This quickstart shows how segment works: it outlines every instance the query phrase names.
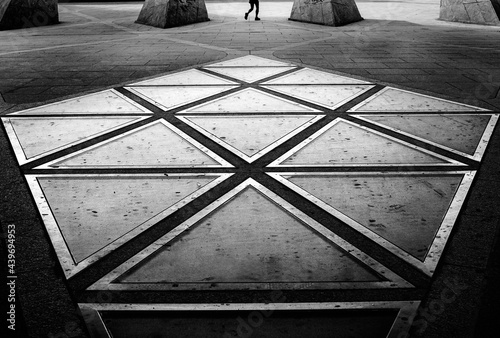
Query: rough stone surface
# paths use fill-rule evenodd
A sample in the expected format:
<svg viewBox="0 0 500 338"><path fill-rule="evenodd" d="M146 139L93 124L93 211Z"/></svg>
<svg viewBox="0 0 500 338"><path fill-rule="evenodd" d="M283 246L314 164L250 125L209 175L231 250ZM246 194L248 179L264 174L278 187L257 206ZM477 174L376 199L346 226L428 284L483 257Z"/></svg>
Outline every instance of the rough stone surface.
<svg viewBox="0 0 500 338"><path fill-rule="evenodd" d="M500 0L441 0L440 11L440 20L487 25L500 25Z"/></svg>
<svg viewBox="0 0 500 338"><path fill-rule="evenodd" d="M167 28L181 26L200 22L209 21L208 14L204 0L146 0L137 20L137 23L139 23L162 28Z"/></svg>
<svg viewBox="0 0 500 338"><path fill-rule="evenodd" d="M290 20L313 23L331 26L340 26L363 20L361 16L354 0L294 0L294 2L290 17Z"/></svg>
<svg viewBox="0 0 500 338"><path fill-rule="evenodd" d="M3 0L0 6L0 30L1 30L36 27L50 25L59 23L58 8L58 0Z"/></svg>

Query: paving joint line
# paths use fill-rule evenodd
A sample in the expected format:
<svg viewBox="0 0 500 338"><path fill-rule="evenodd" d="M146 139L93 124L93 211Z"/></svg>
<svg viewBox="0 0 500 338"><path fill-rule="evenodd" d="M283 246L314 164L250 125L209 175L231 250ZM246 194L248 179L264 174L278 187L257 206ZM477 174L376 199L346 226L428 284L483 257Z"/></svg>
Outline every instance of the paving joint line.
<svg viewBox="0 0 500 338"><path fill-rule="evenodd" d="M105 40L63 45L22 50L0 53L0 56L23 53L29 53L39 51L50 50L62 48L66 48L100 44L131 40L137 39L140 35L147 35L148 38L152 38L156 39L160 38L183 44L207 49L216 50L239 55L246 55L245 51L235 49L213 46L206 44L198 43L174 38L161 35L159 33L154 35L148 34L145 32L138 32L137 36L120 39ZM144 39L144 36L140 37Z"/></svg>
<svg viewBox="0 0 500 338"><path fill-rule="evenodd" d="M271 48L267 49L270 51L281 51L305 45L308 45L312 43L320 42L337 38L338 37L330 35L330 36L322 38L319 38L307 41L291 44L286 44L284 45Z"/></svg>
<svg viewBox="0 0 500 338"><path fill-rule="evenodd" d="M183 44L185 45L194 46L207 49L220 51L228 53L237 53L237 55L245 55L249 53L245 50L231 49L232 48L214 46L202 43L190 41L188 41L176 38L164 36L160 38L167 40ZM157 38L159 37L154 37Z"/></svg>
<svg viewBox="0 0 500 338"><path fill-rule="evenodd" d="M23 53L29 53L37 51L50 50L62 48L75 47L90 45L94 45L104 43L108 43L120 41L132 40L138 38L136 37L128 37L130 38L126 38L109 40L96 41L80 43L74 44L62 45L47 47L38 48L23 50L0 53L0 56Z"/></svg>
<svg viewBox="0 0 500 338"><path fill-rule="evenodd" d="M80 11L74 10L75 11L70 11L68 12L79 17L84 18L90 20L90 23L100 23L104 25L119 29L125 31L129 33L137 34L137 31L134 31L124 26L119 25L112 22L115 19L106 20L102 20L100 19L87 14L81 13Z"/></svg>
<svg viewBox="0 0 500 338"><path fill-rule="evenodd" d="M165 32L168 34L179 34L195 32L200 30L204 30L208 27L212 28L215 27L224 26L235 22L237 21L232 21L215 23L217 21L211 20L208 22L204 22L207 23L208 23L207 26L199 27L194 27L191 29L182 31L170 32ZM176 29L182 29L186 27L184 27L176 27ZM212 23L212 22L215 24L209 24Z"/></svg>
<svg viewBox="0 0 500 338"><path fill-rule="evenodd" d="M480 47L464 45L457 45L453 44L441 43L426 41L418 41L419 44L437 45L440 46L449 47L453 47L462 49L466 48L467 49L492 50L500 52L500 49L497 47ZM354 38L357 36L359 36L363 35L367 33L373 33L370 31L371 32L359 31L352 31L350 35ZM415 40L405 39L399 39L395 42L400 42L415 43ZM364 36L371 39L371 36L367 35ZM395 41L391 41L392 44Z"/></svg>

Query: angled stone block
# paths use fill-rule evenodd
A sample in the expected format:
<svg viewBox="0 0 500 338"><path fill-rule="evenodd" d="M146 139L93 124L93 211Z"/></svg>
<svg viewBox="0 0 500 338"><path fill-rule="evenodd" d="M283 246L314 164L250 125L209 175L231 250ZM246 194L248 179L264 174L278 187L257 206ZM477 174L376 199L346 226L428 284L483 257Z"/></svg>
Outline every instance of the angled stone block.
<svg viewBox="0 0 500 338"><path fill-rule="evenodd" d="M487 25L496 25L500 23L500 0L492 0L491 3L494 9L492 12L489 1L481 2L480 1L479 6L483 17L486 22Z"/></svg>
<svg viewBox="0 0 500 338"><path fill-rule="evenodd" d="M57 0L2 0L0 4L0 30L1 30L36 27L50 25L59 23L58 10L58 4Z"/></svg>
<svg viewBox="0 0 500 338"><path fill-rule="evenodd" d="M204 0L146 0L136 22L143 24L161 28L167 28L181 26L200 22L209 21L207 10Z"/></svg>
<svg viewBox="0 0 500 338"><path fill-rule="evenodd" d="M359 21L364 19L361 16L354 0L294 0L294 2L289 20L291 20L333 26L340 26Z"/></svg>
<svg viewBox="0 0 500 338"><path fill-rule="evenodd" d="M440 19L446 21L469 23L485 25L500 25L500 0L441 0L440 9Z"/></svg>
<svg viewBox="0 0 500 338"><path fill-rule="evenodd" d="M440 12L440 16L439 18L444 21L461 22L469 22L470 20L469 16L467 12L463 3L459 4L457 4L451 5L445 8L441 6Z"/></svg>
<svg viewBox="0 0 500 338"><path fill-rule="evenodd" d="M467 12L469 16L471 22L479 24L484 25L486 24L486 20L485 20L481 11L481 9L478 2L474 2L470 3L465 3L464 5ZM491 10L491 5L489 7Z"/></svg>

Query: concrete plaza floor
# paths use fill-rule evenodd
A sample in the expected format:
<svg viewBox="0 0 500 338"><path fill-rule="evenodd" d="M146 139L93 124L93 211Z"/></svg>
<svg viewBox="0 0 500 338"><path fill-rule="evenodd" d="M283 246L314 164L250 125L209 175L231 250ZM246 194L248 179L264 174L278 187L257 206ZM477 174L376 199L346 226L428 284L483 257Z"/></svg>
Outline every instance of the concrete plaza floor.
<svg viewBox="0 0 500 338"><path fill-rule="evenodd" d="M2 231L8 244L10 228L15 227L17 312L19 337L72 337L102 334L100 315L114 336L133 336L134 327L151 327L150 336L241 336L236 318L267 314L263 324L252 325L251 337L303 336L315 329L313 336L329 336L332 329L342 336L404 335L406 317L416 316L410 330L411 337L490 337L498 310L499 253L500 137L494 130L500 107L499 28L437 21L439 1L417 2L357 1L364 21L338 28L287 21L292 2L261 2L261 22L243 20L247 2L207 2L211 22L165 30L134 24L141 3L60 4L61 25L0 32L0 111L2 115ZM148 212L126 204L147 202ZM88 226L109 227L104 235ZM268 221L275 225L274 233L261 225ZM265 258L252 261L254 248ZM200 326L186 334L185 327L194 323ZM159 333L163 325L169 328L170 334ZM363 210L364 203L379 212ZM405 222L419 226L415 233ZM166 325L165 314L175 318ZM326 324L325 315L336 324ZM313 251L305 243L315 243Z"/></svg>

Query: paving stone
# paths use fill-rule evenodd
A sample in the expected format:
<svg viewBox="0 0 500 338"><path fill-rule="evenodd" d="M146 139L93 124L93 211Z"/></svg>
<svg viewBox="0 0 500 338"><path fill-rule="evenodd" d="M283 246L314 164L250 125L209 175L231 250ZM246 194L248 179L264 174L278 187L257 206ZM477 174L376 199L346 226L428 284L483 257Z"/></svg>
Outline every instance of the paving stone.
<svg viewBox="0 0 500 338"><path fill-rule="evenodd" d="M50 94L52 95L41 93L43 94L34 94L36 95L26 94L22 95L5 93L3 95L5 102L14 104L29 103L42 102L52 100L58 98L60 98L60 95Z"/></svg>
<svg viewBox="0 0 500 338"><path fill-rule="evenodd" d="M91 84L93 87L100 86L105 87L114 85L118 85L127 81L131 79L132 77L130 76L128 77L99 77L95 79L92 80ZM90 91L90 87L89 85L89 89Z"/></svg>
<svg viewBox="0 0 500 338"><path fill-rule="evenodd" d="M80 86L92 83L92 79L86 78L88 77L82 78L75 78L67 77L69 78L43 79L35 79L29 83L30 88L34 88L33 93L37 93L36 88L39 86L44 86L42 88L47 88L47 86ZM16 89L15 93L19 91Z"/></svg>
<svg viewBox="0 0 500 338"><path fill-rule="evenodd" d="M406 74L405 75L395 74L372 74L371 77L384 82L390 83L405 82L409 81L409 80Z"/></svg>
<svg viewBox="0 0 500 338"><path fill-rule="evenodd" d="M446 95L451 98L458 99L462 99L462 91L451 85L447 83L434 82L430 83L412 82L400 82L400 84L409 88L418 89L426 91L432 90L432 92L438 93ZM466 103L468 102L463 102Z"/></svg>
<svg viewBox="0 0 500 338"><path fill-rule="evenodd" d="M354 57L349 58L356 63L376 62L392 62L390 63L399 62L405 62L405 61L399 58L389 57L376 57L370 58Z"/></svg>
<svg viewBox="0 0 500 338"><path fill-rule="evenodd" d="M471 83L471 85L477 84L477 82L465 76L461 75L447 75L449 76L441 75L419 75L409 74L405 76L411 81L420 82L439 82L443 83L450 82L463 82L461 83L467 82Z"/></svg>
<svg viewBox="0 0 500 338"><path fill-rule="evenodd" d="M43 93L50 95L59 95L62 97L70 95L73 95L87 91L90 91L94 89L98 89L100 87L82 86L70 86L72 87L64 86L56 86L54 87L50 87Z"/></svg>
<svg viewBox="0 0 500 338"><path fill-rule="evenodd" d="M469 200L467 207L464 211L465 215L479 217L484 217L489 216L498 217L500 214L500 210L496 206L500 198L500 183L495 181L485 180L477 180L474 188L469 196Z"/></svg>
<svg viewBox="0 0 500 338"><path fill-rule="evenodd" d="M426 70L418 69L409 69L405 68L401 69L390 69L384 68L382 69L370 69L366 71L370 74L376 75L380 74L387 75L397 74L395 75L419 74L427 74Z"/></svg>
<svg viewBox="0 0 500 338"><path fill-rule="evenodd" d="M352 62L333 62L332 65L335 68L351 68L358 67L361 69L367 69L378 68L376 69L385 68L390 68L389 66L383 63L379 62L375 63L375 62L358 63ZM327 59L325 59L325 61L330 61Z"/></svg>
<svg viewBox="0 0 500 338"><path fill-rule="evenodd" d="M347 68L343 68L339 71L346 74L364 76L368 76L370 75L369 70L361 69ZM334 69L336 68L331 66L331 65L324 68L329 69Z"/></svg>
<svg viewBox="0 0 500 338"><path fill-rule="evenodd" d="M0 202L3 206L1 217L2 222L11 222L16 223L28 219L37 219L37 212L33 205L29 202L29 194L26 189L25 183L21 179L17 179L12 181L12 182L3 186L3 193Z"/></svg>
<svg viewBox="0 0 500 338"><path fill-rule="evenodd" d="M492 136L492 137L488 146L486 150L483 164L482 164L478 173L478 179L491 180L496 182L500 182L500 139L496 131Z"/></svg>
<svg viewBox="0 0 500 338"><path fill-rule="evenodd" d="M482 303L479 315L479 319L476 325L476 335L481 336L488 336L489 334L498 335L500 332L499 328L496 326L494 318L497 318L500 312L500 308L496 300L500 298L500 293L497 287L500 281L500 262L495 257L500 257L500 243L499 239L500 233L498 230L496 236L496 244L489 259L489 265L486 272L487 285L484 293L482 297Z"/></svg>
<svg viewBox="0 0 500 338"><path fill-rule="evenodd" d="M399 63L383 64L388 68L401 68L420 69L426 69L443 68L444 66L438 63L434 62L408 62L406 63ZM384 67L379 67L382 68Z"/></svg>
<svg viewBox="0 0 500 338"><path fill-rule="evenodd" d="M430 337L434 338L450 336L473 337L475 328L474 324L478 316L479 308L479 302L484 286L484 272L471 268L448 265L443 265L436 275L436 279L431 288L429 295L418 311L418 315L413 323L410 333L410 337ZM462 320L466 318L469 320Z"/></svg>
<svg viewBox="0 0 500 338"><path fill-rule="evenodd" d="M17 88L12 90L10 90L5 94L21 95L25 94L32 95L40 94L47 90L47 86L36 86L36 83L31 82L30 81L30 86L26 86L21 88ZM32 87L31 85L32 83L33 85Z"/></svg>
<svg viewBox="0 0 500 338"><path fill-rule="evenodd" d="M473 268L483 269L487 267L489 258L496 240L495 236L500 218L487 216L483 217L473 217L466 215L460 217L452 235L450 244L446 249L444 257L444 263Z"/></svg>

